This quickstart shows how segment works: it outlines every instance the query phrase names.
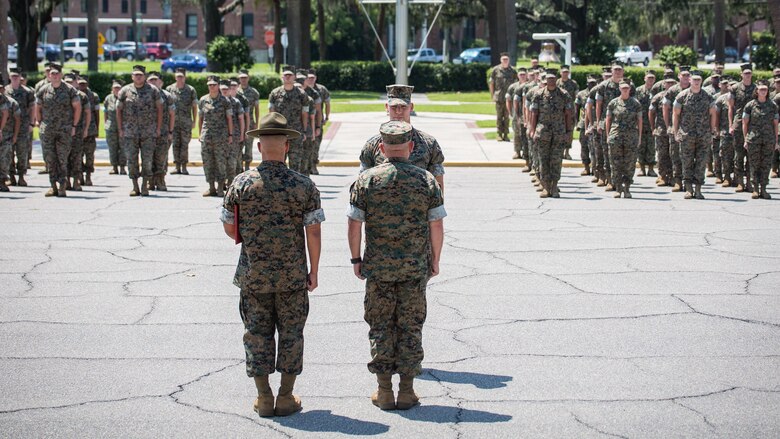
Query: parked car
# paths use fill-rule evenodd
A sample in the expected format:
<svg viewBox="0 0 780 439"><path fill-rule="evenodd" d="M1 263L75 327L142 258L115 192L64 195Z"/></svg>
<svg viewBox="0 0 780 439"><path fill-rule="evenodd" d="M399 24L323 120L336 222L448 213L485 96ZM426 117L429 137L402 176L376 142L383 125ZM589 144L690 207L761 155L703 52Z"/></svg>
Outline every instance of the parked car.
<svg viewBox="0 0 780 439"><path fill-rule="evenodd" d="M59 45L51 44L43 44L38 46L44 53L44 58L48 61L56 61L60 59L61 50Z"/></svg>
<svg viewBox="0 0 780 439"><path fill-rule="evenodd" d="M751 62L751 47L749 46L744 49L744 50L743 54L741 58L742 61L748 63L746 62ZM756 51L758 47L757 45L753 45L752 47L752 51L755 52Z"/></svg>
<svg viewBox="0 0 780 439"><path fill-rule="evenodd" d="M201 55L192 53L185 53L183 54L173 55L161 63L161 71L172 73L178 68L184 68L188 71L197 72L201 72L205 70L207 65L207 59Z"/></svg>
<svg viewBox="0 0 780 439"><path fill-rule="evenodd" d="M433 49L427 48L422 49L413 49L408 51L407 61L410 63L415 61L415 57L417 63L442 63L444 58L440 55L437 55Z"/></svg>
<svg viewBox="0 0 780 439"><path fill-rule="evenodd" d="M737 62L739 55L737 49L733 47L725 47L724 52L725 62ZM705 63L711 63L715 62L716 58L715 50L713 50L704 57Z"/></svg>
<svg viewBox="0 0 780 439"><path fill-rule="evenodd" d="M643 64L644 66L648 66L653 57L652 51L641 51L638 46L622 46L614 54L615 59L619 60L627 65L638 64Z"/></svg>
<svg viewBox="0 0 780 439"><path fill-rule="evenodd" d="M488 47L483 47L481 48L473 48L467 49L462 52L459 57L453 60L453 63L458 64L483 63L490 63L491 59L491 49Z"/></svg>
<svg viewBox="0 0 780 439"><path fill-rule="evenodd" d="M122 49L119 48L114 45L108 44L104 44L103 47L104 53L102 57L103 61L104 60L116 61L122 58L123 53Z"/></svg>
<svg viewBox="0 0 780 439"><path fill-rule="evenodd" d="M172 51L169 49L166 43L153 42L155 43L146 43L145 48L147 52L147 56L150 61L153 61L157 59L163 60L168 58L172 55Z"/></svg>
<svg viewBox="0 0 780 439"><path fill-rule="evenodd" d="M142 43L138 43L138 49L136 52L136 43L132 41L122 41L115 43L115 46L121 50L121 57L131 61L138 59L139 60L143 60L147 57L147 53L146 49Z"/></svg>
<svg viewBox="0 0 780 439"><path fill-rule="evenodd" d="M65 52L65 59L67 60L72 58L79 62L80 62L88 58L88 40L85 38L74 38L72 39L67 39L63 41L63 48Z"/></svg>
<svg viewBox="0 0 780 439"><path fill-rule="evenodd" d="M17 43L13 45L7 45L8 60L11 62L17 62L18 56L18 50ZM36 51L37 59L40 63L44 58L45 57L43 49L39 46Z"/></svg>

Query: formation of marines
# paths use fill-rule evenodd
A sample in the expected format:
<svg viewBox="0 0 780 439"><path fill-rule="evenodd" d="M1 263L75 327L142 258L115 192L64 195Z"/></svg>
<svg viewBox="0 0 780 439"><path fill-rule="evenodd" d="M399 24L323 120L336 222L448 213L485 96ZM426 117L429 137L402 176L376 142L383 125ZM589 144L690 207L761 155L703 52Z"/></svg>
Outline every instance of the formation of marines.
<svg viewBox="0 0 780 439"><path fill-rule="evenodd" d="M582 90L569 77L569 65L561 66L560 77L558 71L520 68L515 72L509 64L508 54L502 54L502 64L494 67L490 77L490 91L496 103L499 140L508 140L503 120L511 116L514 135L514 159L525 158L526 165L521 172L529 172L541 198L561 196L557 186L563 159L568 159L575 125L580 135L582 176L591 175L593 183L620 198L632 198L630 190L638 166L638 175L656 177L657 187L672 187L671 192L684 192L684 199L705 199L701 189L707 177L714 177L716 184L735 188L735 192L750 192L752 198L772 198L766 189L769 177L777 177L780 158L777 131L780 103L780 68L774 70L772 84L766 81L753 82L751 64L742 64L740 79L723 76L723 64L718 62L706 81L703 73L688 66L667 65L659 81L655 70L646 71L643 85L637 87L624 74L623 64L618 61L602 67L602 77L588 76L586 88Z"/></svg>

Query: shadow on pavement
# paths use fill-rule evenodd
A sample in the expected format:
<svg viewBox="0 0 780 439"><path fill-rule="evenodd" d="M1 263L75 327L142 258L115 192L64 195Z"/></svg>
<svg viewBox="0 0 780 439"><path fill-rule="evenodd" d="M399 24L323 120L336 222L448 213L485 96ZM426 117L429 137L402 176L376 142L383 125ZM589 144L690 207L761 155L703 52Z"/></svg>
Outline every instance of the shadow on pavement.
<svg viewBox="0 0 780 439"><path fill-rule="evenodd" d="M506 387L506 382L512 381L513 377L509 376L495 375L467 372L459 372L434 369L424 369L423 374L417 377L419 379L433 381L440 381L459 384L471 384L477 388L482 389L493 389Z"/></svg>
<svg viewBox="0 0 780 439"><path fill-rule="evenodd" d="M290 417L284 418L274 418L279 424L285 427L306 431L317 432L333 432L350 435L378 435L388 432L390 427L384 424L359 420L339 415L334 415L330 410L314 410L312 411L305 411Z"/></svg>
<svg viewBox="0 0 780 439"><path fill-rule="evenodd" d="M454 407L435 405L424 405L424 404L409 410L399 410L388 412L395 414L412 421L443 423L467 422L472 423L486 423L507 422L512 419L512 416L477 410Z"/></svg>

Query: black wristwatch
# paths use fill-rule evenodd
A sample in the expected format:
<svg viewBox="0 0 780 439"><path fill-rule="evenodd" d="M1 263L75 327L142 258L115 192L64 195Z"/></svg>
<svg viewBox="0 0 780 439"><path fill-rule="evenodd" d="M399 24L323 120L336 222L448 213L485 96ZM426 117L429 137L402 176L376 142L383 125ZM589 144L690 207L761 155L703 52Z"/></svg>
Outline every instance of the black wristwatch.
<svg viewBox="0 0 780 439"><path fill-rule="evenodd" d="M350 261L353 265L358 263L362 263L362 257L358 256L360 257L355 258L351 258Z"/></svg>

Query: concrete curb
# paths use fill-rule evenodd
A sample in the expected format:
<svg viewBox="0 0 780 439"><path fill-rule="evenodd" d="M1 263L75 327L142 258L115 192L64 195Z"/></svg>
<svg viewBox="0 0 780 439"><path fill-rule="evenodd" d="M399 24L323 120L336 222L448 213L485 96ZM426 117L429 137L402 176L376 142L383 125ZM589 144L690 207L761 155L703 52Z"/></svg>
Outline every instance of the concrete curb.
<svg viewBox="0 0 780 439"><path fill-rule="evenodd" d="M526 164L524 160L514 160L512 161L445 161L445 167L470 167L493 168L514 168L525 167ZM322 161L317 165L320 167L360 167L360 161ZM563 168L582 168L583 164L576 162L563 162ZM95 162L94 167L109 167L112 165L108 162ZM199 161L197 162L189 162L186 166L193 167L202 167L203 163ZM43 167L44 163L40 161L31 161L30 166ZM260 163L254 160L251 165L255 166ZM172 167L176 165L171 162L168 165Z"/></svg>

